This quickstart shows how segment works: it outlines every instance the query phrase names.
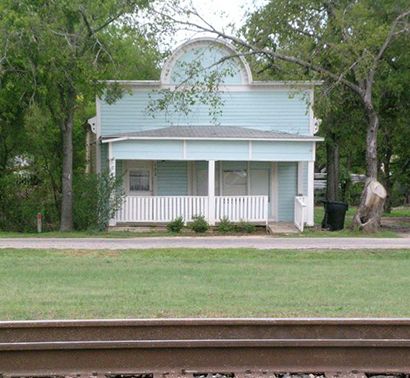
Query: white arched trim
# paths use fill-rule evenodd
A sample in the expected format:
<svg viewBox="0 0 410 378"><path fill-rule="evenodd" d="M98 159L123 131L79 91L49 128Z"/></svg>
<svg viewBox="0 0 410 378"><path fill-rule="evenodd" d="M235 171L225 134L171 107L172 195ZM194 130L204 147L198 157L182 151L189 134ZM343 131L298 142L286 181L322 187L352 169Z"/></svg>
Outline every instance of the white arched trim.
<svg viewBox="0 0 410 378"><path fill-rule="evenodd" d="M238 56L238 53L232 45L222 40L209 37L200 37L188 41L179 46L167 60L164 65L161 72L161 79L160 77L161 84L171 84L171 75L174 67L180 57L190 50L201 47L207 47L214 45L225 50L228 54L237 57L233 58L237 63L240 69L240 73L242 80L242 85L251 84L253 80L250 68L248 64L243 56Z"/></svg>

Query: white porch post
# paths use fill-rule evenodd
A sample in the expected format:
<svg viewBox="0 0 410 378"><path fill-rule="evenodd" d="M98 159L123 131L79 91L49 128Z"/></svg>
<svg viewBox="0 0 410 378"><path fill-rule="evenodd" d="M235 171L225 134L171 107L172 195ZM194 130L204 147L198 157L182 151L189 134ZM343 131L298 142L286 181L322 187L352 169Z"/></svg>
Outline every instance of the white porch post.
<svg viewBox="0 0 410 378"><path fill-rule="evenodd" d="M314 226L314 161L308 161L308 178L307 199L307 217L306 222L308 226Z"/></svg>
<svg viewBox="0 0 410 378"><path fill-rule="evenodd" d="M208 203L209 201L208 208L208 223L211 225L215 225L215 161L213 160L209 160L208 163Z"/></svg>
<svg viewBox="0 0 410 378"><path fill-rule="evenodd" d="M113 156L112 147L112 143L109 143L108 145L108 149L109 169L109 173L111 177L115 178L116 174L116 161L114 157ZM116 221L115 218L113 218L109 220L109 226L114 226L116 225Z"/></svg>

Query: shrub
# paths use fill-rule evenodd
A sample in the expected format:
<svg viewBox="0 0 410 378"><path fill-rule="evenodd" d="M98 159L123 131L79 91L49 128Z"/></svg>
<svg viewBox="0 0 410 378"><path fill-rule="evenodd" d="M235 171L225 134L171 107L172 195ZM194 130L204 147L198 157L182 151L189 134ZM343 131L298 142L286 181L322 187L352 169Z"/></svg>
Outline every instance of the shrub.
<svg viewBox="0 0 410 378"><path fill-rule="evenodd" d="M256 231L256 226L252 224L247 222L242 221L234 226L237 232L246 233L252 233Z"/></svg>
<svg viewBox="0 0 410 378"><path fill-rule="evenodd" d="M74 227L79 230L94 230L103 231L107 226L109 221L115 214L121 206L124 196L122 188L122 177L113 177L107 173L101 174L85 174L77 175L74 179L73 187L74 191L74 205L73 209Z"/></svg>
<svg viewBox="0 0 410 378"><path fill-rule="evenodd" d="M226 217L222 218L221 218L217 228L218 232L223 233L227 233L236 231L235 230L235 225Z"/></svg>
<svg viewBox="0 0 410 378"><path fill-rule="evenodd" d="M184 226L184 221L182 217L178 217L166 225L169 232L173 232L178 233L181 231Z"/></svg>
<svg viewBox="0 0 410 378"><path fill-rule="evenodd" d="M204 217L205 216L199 215L193 217L193 221L191 225L192 230L196 232L197 233L202 233L206 232L209 228L209 226L207 222Z"/></svg>
<svg viewBox="0 0 410 378"><path fill-rule="evenodd" d="M57 227L59 215L55 200L47 184L33 175L28 175L13 173L0 177L0 230L20 232L36 232L36 217L38 213L42 213L43 217L43 230L48 231Z"/></svg>

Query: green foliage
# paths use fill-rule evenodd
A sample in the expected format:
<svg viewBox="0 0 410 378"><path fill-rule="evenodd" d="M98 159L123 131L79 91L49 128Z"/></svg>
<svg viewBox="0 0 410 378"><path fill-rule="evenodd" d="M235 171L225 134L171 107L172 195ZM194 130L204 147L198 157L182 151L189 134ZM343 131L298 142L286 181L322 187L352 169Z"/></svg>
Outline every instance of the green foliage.
<svg viewBox="0 0 410 378"><path fill-rule="evenodd" d="M47 231L55 229L58 222L58 212L55 206L54 200L47 189L47 187L39 182L36 177L31 176L23 171L19 173L14 173L0 177L0 230L20 232L36 232L36 217L39 212L43 215L43 230Z"/></svg>
<svg viewBox="0 0 410 378"><path fill-rule="evenodd" d="M204 52L196 52L192 62L180 62L173 74L173 80L176 84L175 88L171 89L166 88L155 91L151 97L147 109L149 114L154 117L159 113L171 114L180 113L187 115L197 108L198 105L204 105L208 108L208 113L214 123L218 125L218 118L222 115L224 103L219 90L220 86L224 83L225 79L234 75L234 60L218 61L208 66L204 66L202 61Z"/></svg>
<svg viewBox="0 0 410 378"><path fill-rule="evenodd" d="M244 233L252 233L256 231L256 227L255 225L248 222L242 221L235 225L235 229L237 232Z"/></svg>
<svg viewBox="0 0 410 378"><path fill-rule="evenodd" d="M177 218L167 224L167 229L169 232L180 233L184 226L184 221L182 217L177 217Z"/></svg>
<svg viewBox="0 0 410 378"><path fill-rule="evenodd" d="M358 206L360 203L361 195L364 187L364 183L357 183L355 184L350 186L345 196L344 201L348 203L349 205L354 206Z"/></svg>
<svg viewBox="0 0 410 378"><path fill-rule="evenodd" d="M209 225L205 219L204 216L200 215L198 215L193 217L193 221L190 226L194 232L195 231L197 233L204 233L209 230Z"/></svg>
<svg viewBox="0 0 410 378"><path fill-rule="evenodd" d="M226 217L222 218L221 218L219 223L218 224L217 228L218 232L223 233L230 233L235 231L235 225Z"/></svg>
<svg viewBox="0 0 410 378"><path fill-rule="evenodd" d="M23 160L27 165L23 168L31 177L35 177L36 184L23 189L19 183L15 189L17 201L27 192L33 200L33 211L45 201L53 210L52 227L56 226L55 215L60 216L62 192L67 192L67 186L62 185L63 157L72 161L74 170L65 172L64 177L76 177L83 172L85 160L84 145L84 122L95 114L95 97L106 95L111 102L116 100L123 94L115 84L109 89L102 79L156 79L159 75L159 62L161 55L158 51L156 42L151 35L144 35L135 23L135 14L148 5L149 0L91 0L86 2L79 0L43 2L5 0L0 3L0 83L0 180L20 169L15 160ZM27 221L17 217L29 218L23 211L16 211L9 215L3 226L15 229L28 228L33 226L20 226ZM63 130L72 130L73 159L69 158L70 143L65 144L66 150L63 154ZM23 198L20 202L7 207L12 208L26 204L29 199ZM37 193L43 193L41 198L36 197Z"/></svg>
<svg viewBox="0 0 410 378"><path fill-rule="evenodd" d="M74 219L74 225L77 230L95 230L102 231L107 227L109 221L120 207L122 203L124 196L122 189L122 177L114 178L107 173L98 175L96 174L87 174L77 175L74 180L74 207L73 211Z"/></svg>

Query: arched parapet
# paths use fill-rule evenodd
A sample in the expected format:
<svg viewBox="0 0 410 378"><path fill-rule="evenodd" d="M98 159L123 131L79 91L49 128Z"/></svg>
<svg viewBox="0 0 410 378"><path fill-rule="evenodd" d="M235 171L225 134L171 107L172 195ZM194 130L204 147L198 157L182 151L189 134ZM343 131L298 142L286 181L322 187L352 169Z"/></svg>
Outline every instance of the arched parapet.
<svg viewBox="0 0 410 378"><path fill-rule="evenodd" d="M228 85L247 85L252 83L252 74L249 66L243 56L239 55L233 46L221 40L207 37L190 40L177 48L165 63L161 73L161 84L166 85L176 85L192 78L195 80L200 80L215 71L221 75L221 83Z"/></svg>

